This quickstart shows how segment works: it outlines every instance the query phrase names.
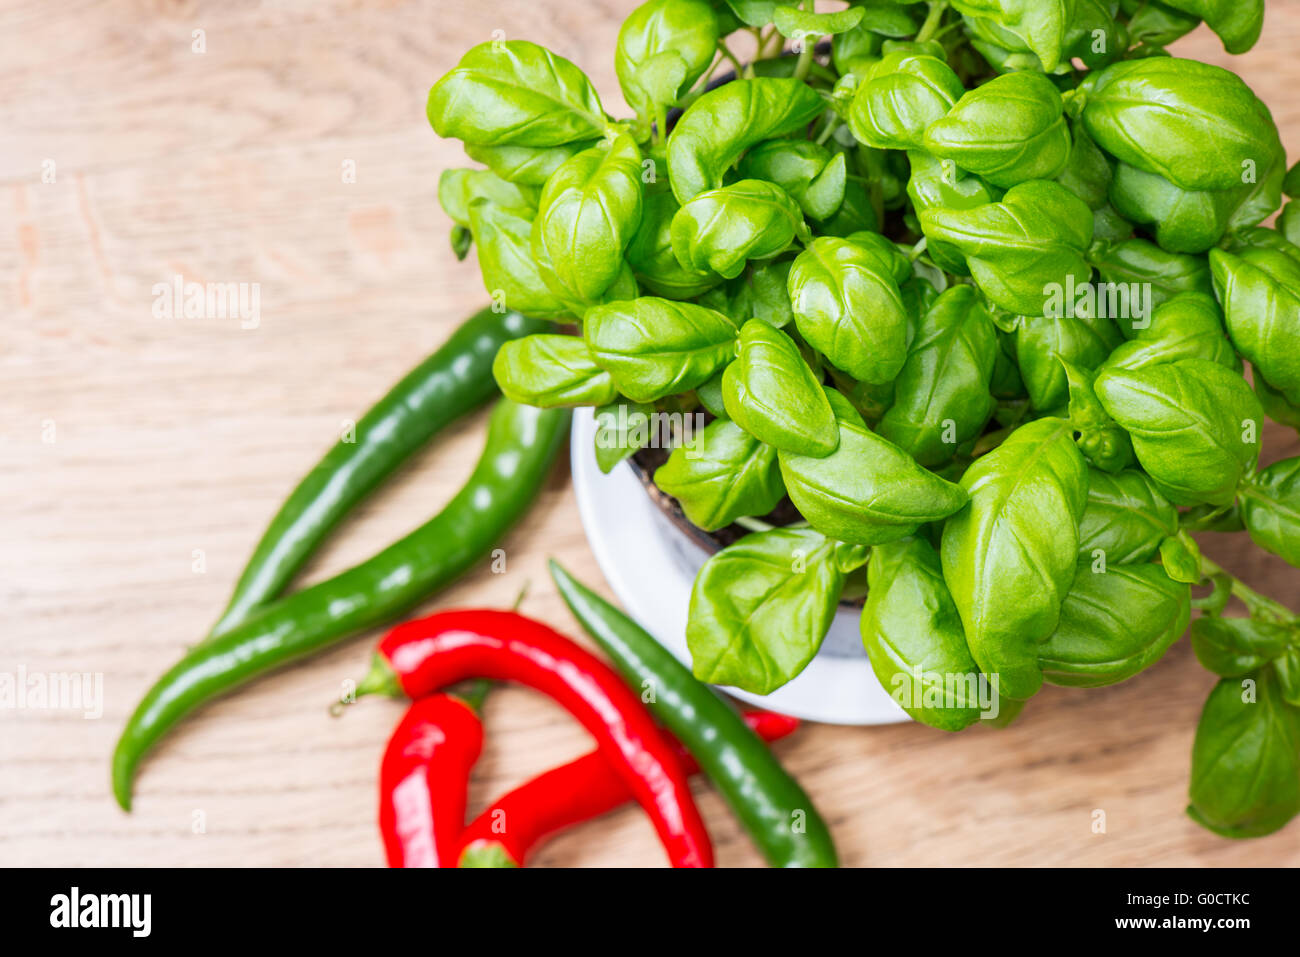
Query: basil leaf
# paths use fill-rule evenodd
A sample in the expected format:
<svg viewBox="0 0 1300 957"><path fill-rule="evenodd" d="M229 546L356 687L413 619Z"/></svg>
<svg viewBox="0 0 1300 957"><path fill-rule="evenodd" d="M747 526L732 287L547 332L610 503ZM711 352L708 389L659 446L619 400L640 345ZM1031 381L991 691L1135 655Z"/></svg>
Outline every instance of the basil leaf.
<svg viewBox="0 0 1300 957"><path fill-rule="evenodd" d="M1002 75L963 95L946 115L930 124L924 131L924 149L933 155L950 161L1000 187L1011 187L1029 180L1052 179L1064 169L1071 155L1071 138L1062 114L1063 106L1059 91L1041 75L1027 71Z"/></svg>
<svg viewBox="0 0 1300 957"><path fill-rule="evenodd" d="M619 31L615 53L615 70L626 101L641 116L652 116L657 108L674 103L680 94L702 76L714 58L719 38L719 24L713 9L706 0L650 0L639 6L627 17ZM652 83L651 77L663 78L665 61L673 65L667 82Z"/></svg>
<svg viewBox="0 0 1300 957"><path fill-rule="evenodd" d="M1068 417L1075 432L1076 444L1090 464L1108 473L1116 473L1135 464L1135 456L1129 436L1105 411L1095 393L1094 385L1096 373L1073 365L1062 359L1060 363L1064 369L1068 384Z"/></svg>
<svg viewBox="0 0 1300 957"><path fill-rule="evenodd" d="M1136 330L1136 337L1114 349L1103 363L1103 368L1134 370L1157 364L1189 358L1198 358L1217 363L1235 372L1241 372L1240 360L1226 336L1221 315L1213 298L1199 291L1174 296L1154 310L1147 325Z"/></svg>
<svg viewBox="0 0 1300 957"><path fill-rule="evenodd" d="M959 485L969 493L970 505L947 520L942 537L941 555L944 575L962 619L971 653L983 672L998 675L1003 695L1024 700L1037 692L1044 680L1037 659L1039 645L1057 628L1062 602L1075 576L1079 522L1086 503L1088 471L1074 442L1069 422L1046 417L1019 427L1002 445L975 461L962 477Z"/></svg>
<svg viewBox="0 0 1300 957"><path fill-rule="evenodd" d="M1236 54L1245 52L1255 45L1262 31L1264 15L1264 0L1164 0L1164 5L1203 20L1222 39L1226 52Z"/></svg>
<svg viewBox="0 0 1300 957"><path fill-rule="evenodd" d="M1271 386L1280 391L1293 403L1300 399L1300 263L1283 251L1264 248L1250 248L1234 253L1216 249L1209 254L1215 290L1224 306L1229 335L1240 354L1252 363Z"/></svg>
<svg viewBox="0 0 1300 957"><path fill-rule="evenodd" d="M485 165L500 178L525 186L541 187L564 162L577 153L594 146L596 141L582 141L554 147L532 147L511 145L501 146L489 146L467 143L465 147L466 154L472 159Z"/></svg>
<svg viewBox="0 0 1300 957"><path fill-rule="evenodd" d="M575 336L550 334L536 334L502 343L492 366L494 378L505 396L514 402L543 408L605 405L615 399L618 393L611 376L596 365L584 340Z"/></svg>
<svg viewBox="0 0 1300 957"><path fill-rule="evenodd" d="M782 137L803 128L823 111L824 105L820 96L803 81L791 78L755 78L732 81L704 94L686 109L668 139L667 156L670 181L678 201L684 204L702 192L722 186L724 173L752 146L762 141Z"/></svg>
<svg viewBox="0 0 1300 957"><path fill-rule="evenodd" d="M1199 662L1208 670L1217 675L1228 678L1243 677L1282 655L1288 649L1290 634L1286 628L1272 623L1246 618L1226 618L1215 615L1205 615L1192 623L1191 632L1192 647Z"/></svg>
<svg viewBox="0 0 1300 957"><path fill-rule="evenodd" d="M1093 219L1088 206L1058 183L1033 179L1010 189L1001 201L969 209L933 207L920 211L919 221L928 240L949 243L965 256L974 280L991 302L1015 314L1030 316L1045 314L1046 290L1055 285L1065 286L1072 276L1076 288L1087 281L1092 271L1082 256L1091 242Z"/></svg>
<svg viewBox="0 0 1300 957"><path fill-rule="evenodd" d="M1255 467L1260 447L1259 431L1263 416L1258 400L1242 377L1218 364L1201 359L1185 359L1135 370L1107 369L1099 374L1094 388L1107 413L1130 433L1139 463L1177 505L1203 502L1224 506L1232 501L1244 476Z"/></svg>
<svg viewBox="0 0 1300 957"><path fill-rule="evenodd" d="M747 536L711 557L697 574L692 591L686 635L696 677L706 682L736 686L755 694L768 694L798 675L815 655L831 624L847 572L865 563L868 549L834 542L809 529L777 529Z"/></svg>
<svg viewBox="0 0 1300 957"><path fill-rule="evenodd" d="M1155 557L1163 541L1177 532L1179 519L1175 508L1141 471L1127 470L1112 474L1090 468L1086 503L1079 525L1079 558L1081 562L1104 563L1102 567L1146 563Z"/></svg>
<svg viewBox="0 0 1300 957"><path fill-rule="evenodd" d="M838 440L836 420L825 392L789 336L759 319L750 319L741 328L737 346L737 358L724 370L722 383L724 404L729 417L747 432L764 443L780 449L814 455L826 455L835 450Z"/></svg>
<svg viewBox="0 0 1300 957"><path fill-rule="evenodd" d="M906 361L909 334L907 314L894 276L877 251L850 240L833 237L817 237L794 261L789 274L788 289L797 327L804 339L825 355L831 363L861 381L877 384L893 381Z"/></svg>
<svg viewBox="0 0 1300 957"><path fill-rule="evenodd" d="M684 204L673 217L670 234L674 253L683 268L697 272L715 272L727 278L734 278L743 271L748 260L772 258L787 249L798 235L809 235L799 207L779 186L763 180L745 179L730 185L702 192Z"/></svg>
<svg viewBox="0 0 1300 957"><path fill-rule="evenodd" d="M1159 245L1170 252L1193 254L1205 252L1222 238L1236 209L1246 194L1245 186L1216 190L1189 190L1181 188L1158 174L1150 173L1120 162L1115 169L1110 192L1111 202L1120 214L1134 223L1151 228Z"/></svg>
<svg viewBox="0 0 1300 957"><path fill-rule="evenodd" d="M1061 360L1077 368L1089 371L1095 370L1123 339L1111 319L1050 315L1040 318L1026 318L1016 333L1016 353L1021 375L1034 410L1046 412L1058 409L1067 402L1069 395L1067 376Z"/></svg>
<svg viewBox="0 0 1300 957"><path fill-rule="evenodd" d="M720 419L710 423L691 444L677 447L654 475L654 482L661 490L677 499L691 523L707 532L727 526L741 516L762 516L772 511L785 495L775 449L758 441L732 422Z"/></svg>
<svg viewBox="0 0 1300 957"><path fill-rule="evenodd" d="M979 436L992 413L995 403L988 389L998 349L996 329L972 286L954 286L939 295L926 311L919 324L905 362L895 382L893 404L879 421L877 433L915 458L922 466L933 467L951 459L959 446Z"/></svg>
<svg viewBox="0 0 1300 957"><path fill-rule="evenodd" d="M1062 604L1059 625L1039 649L1039 662L1047 682L1066 687L1100 687L1129 679L1159 660L1170 646L1184 633L1190 620L1190 586L1172 580L1158 564L1112 566L1097 574L1085 563L1078 568L1074 581Z"/></svg>
<svg viewBox="0 0 1300 957"><path fill-rule="evenodd" d="M1270 667L1253 674L1255 697L1249 701L1241 679L1222 679L1211 692L1201 716L1193 747L1189 815L1199 824L1220 835L1239 838L1263 836L1281 828L1300 811L1300 710L1288 705L1281 696L1278 680Z"/></svg>
<svg viewBox="0 0 1300 957"><path fill-rule="evenodd" d="M516 212L530 219L536 214L539 194L536 189L506 180L489 170L459 169L447 169L439 176L438 195L440 204L449 217L458 225L465 227L470 226L469 207L471 200L480 197L502 208Z"/></svg>
<svg viewBox="0 0 1300 957"><path fill-rule="evenodd" d="M630 134L623 134L606 148L597 147L575 155L555 171L542 190L535 229L558 281L569 294L583 300L595 300L614 282L624 265L623 252L642 220L641 154Z"/></svg>
<svg viewBox="0 0 1300 957"><path fill-rule="evenodd" d="M1001 192L976 176L964 173L923 151L911 151L907 154L910 165L910 175L905 189L919 218L925 210L933 208L967 210L986 205L1001 198ZM927 250L938 266L947 271L962 275L971 274L965 258L955 246L928 237Z"/></svg>
<svg viewBox="0 0 1300 957"><path fill-rule="evenodd" d="M658 297L682 300L696 297L722 282L724 278L713 272L702 272L682 266L673 252L671 238L671 223L680 206L670 190L647 194L645 198L641 223L628 245L625 256L638 281Z"/></svg>
<svg viewBox="0 0 1300 957"><path fill-rule="evenodd" d="M868 546L898 540L915 532L920 525L945 518L965 506L968 497L961 488L920 467L907 453L870 431L846 399L833 391L828 394L839 428L839 445L828 456L803 455L783 450L778 455L782 477L792 502L814 529L839 540Z"/></svg>
<svg viewBox="0 0 1300 957"><path fill-rule="evenodd" d="M620 392L637 402L649 402L692 389L706 381L733 357L738 329L725 314L699 305L652 297L643 297L630 301L616 301L589 309L584 320L584 334L596 363L611 373Z"/></svg>
<svg viewBox="0 0 1300 957"><path fill-rule="evenodd" d="M1018 38L1036 54L1044 72L1053 72L1061 62L1068 26L1073 13L1073 3L1066 0L954 0L952 7L964 15L989 19Z"/></svg>
<svg viewBox="0 0 1300 957"><path fill-rule="evenodd" d="M1102 282L1113 285L1137 285L1151 290L1151 303L1154 308L1181 292L1213 293L1213 289L1208 262L1204 257L1171 253L1145 239L1132 238L1093 249L1089 254ZM1131 338L1136 331L1129 323L1119 322L1120 329Z"/></svg>
<svg viewBox="0 0 1300 957"><path fill-rule="evenodd" d="M479 266L486 289L495 302L537 318L556 319L568 316L571 311L547 286L531 253L532 219L481 198L471 202L469 208L470 228L478 247Z"/></svg>
<svg viewBox="0 0 1300 957"><path fill-rule="evenodd" d="M842 33L852 29L861 21L865 12L862 7L851 7L847 9L829 13L816 13L802 10L792 6L779 6L774 9L772 22L778 33L785 37L796 38L817 37Z"/></svg>
<svg viewBox="0 0 1300 957"><path fill-rule="evenodd" d="M894 52L877 61L865 75L854 96L848 115L849 128L860 142L879 149L916 149L921 148L926 128L946 115L963 95L964 89L957 74L942 59L906 52Z"/></svg>
<svg viewBox="0 0 1300 957"><path fill-rule="evenodd" d="M1241 490L1242 515L1251 539L1262 548L1285 559L1290 564L1300 567L1300 457L1291 457L1270 465L1246 483Z"/></svg>
<svg viewBox="0 0 1300 957"><path fill-rule="evenodd" d="M884 689L916 720L945 731L959 731L979 721L984 710L980 701L981 681L985 680L969 651L960 618L943 576L939 556L931 545L923 539L913 538L873 547L868 568L868 593L860 624L863 640L872 669Z"/></svg>
<svg viewBox="0 0 1300 957"><path fill-rule="evenodd" d="M847 180L846 153L833 153L825 147L808 140L772 140L759 144L749 151L741 161L738 172L742 179L766 180L777 185L792 197L807 215L814 219L826 219L832 217L843 202Z"/></svg>
<svg viewBox="0 0 1300 957"><path fill-rule="evenodd" d="M625 399L621 399L603 406L595 411L596 430L594 442L596 462L602 473L607 474L619 463L649 443L651 436L652 415L656 409L651 405L631 402Z"/></svg>
<svg viewBox="0 0 1300 957"><path fill-rule="evenodd" d="M536 44L521 40L484 42L472 48L453 70L440 79L430 91L427 113L437 135L483 146L553 147L599 137L607 125L599 97L585 74L573 63Z"/></svg>
<svg viewBox="0 0 1300 957"><path fill-rule="evenodd" d="M1124 163L1163 178L1185 190L1223 190L1241 186L1243 169L1267 169L1278 133L1267 108L1235 73L1217 66L1181 58L1157 57L1122 61L1088 76L1078 88L1085 101L1081 117L1091 137L1107 152Z"/></svg>

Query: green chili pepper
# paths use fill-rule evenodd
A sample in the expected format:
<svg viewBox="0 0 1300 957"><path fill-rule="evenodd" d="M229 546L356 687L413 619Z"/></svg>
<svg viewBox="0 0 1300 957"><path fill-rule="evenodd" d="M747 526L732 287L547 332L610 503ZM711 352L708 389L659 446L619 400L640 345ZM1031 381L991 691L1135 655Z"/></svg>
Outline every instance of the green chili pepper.
<svg viewBox="0 0 1300 957"><path fill-rule="evenodd" d="M241 575L228 604L208 637L213 639L239 625L263 605L277 597L317 547L342 518L437 432L491 398L497 391L490 369L502 343L546 329L549 324L512 311L497 314L486 308L467 319L439 349L414 368L355 424L355 441L339 441L298 484L268 526Z"/></svg>
<svg viewBox="0 0 1300 957"><path fill-rule="evenodd" d="M784 867L835 867L839 861L828 829L804 790L781 766L735 711L707 686L701 683L650 635L608 603L572 578L554 559L549 568L564 601L587 632L613 660L616 668L634 688L651 687L655 694L647 706L687 748L726 799L771 865Z"/></svg>
<svg viewBox="0 0 1300 957"><path fill-rule="evenodd" d="M112 777L115 796L124 809L130 810L133 774L141 756L182 718L201 705L273 669L405 613L437 589L449 583L494 548L530 506L564 440L570 415L566 410L542 410L501 400L492 412L483 453L467 483L437 516L372 558L328 580L287 596L218 638L193 649L154 684L137 707L123 731L114 753Z"/></svg>

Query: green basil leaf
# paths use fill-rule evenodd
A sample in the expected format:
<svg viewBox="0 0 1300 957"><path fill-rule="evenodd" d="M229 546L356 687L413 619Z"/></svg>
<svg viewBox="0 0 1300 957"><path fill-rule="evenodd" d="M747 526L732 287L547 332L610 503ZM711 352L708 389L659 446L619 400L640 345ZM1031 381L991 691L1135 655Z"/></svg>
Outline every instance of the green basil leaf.
<svg viewBox="0 0 1300 957"><path fill-rule="evenodd" d="M1201 359L1184 359L1134 370L1106 369L1099 374L1094 388L1107 413L1130 433L1138 460L1149 475L1158 482L1165 494L1178 504L1202 502L1225 506L1233 500L1244 477L1254 468L1260 449L1259 431L1264 414L1254 394L1242 377L1219 364Z"/></svg>
<svg viewBox="0 0 1300 957"><path fill-rule="evenodd" d="M484 199L475 199L469 206L470 228L478 246L478 259L485 287L495 303L537 318L558 319L570 315L571 310L549 290L531 253L530 237L533 223L531 219Z"/></svg>
<svg viewBox="0 0 1300 957"><path fill-rule="evenodd" d="M624 133L606 148L597 147L575 155L556 170L542 191L535 228L558 282L571 295L583 300L595 300L614 282L624 265L623 252L641 222L643 198L640 152L631 136Z"/></svg>
<svg viewBox="0 0 1300 957"><path fill-rule="evenodd" d="M1085 202L1094 212L1106 206L1113 175L1109 160L1088 135L1080 123L1072 128L1072 145L1066 165L1055 179Z"/></svg>
<svg viewBox="0 0 1300 957"><path fill-rule="evenodd" d="M743 516L763 516L772 511L785 495L775 449L758 441L732 422L720 419L712 422L689 444L678 446L655 474L654 481L660 489L678 500L687 518L704 531L713 531L726 526Z"/></svg>
<svg viewBox="0 0 1300 957"><path fill-rule="evenodd" d="M1079 560L1101 568L1146 563L1156 556L1164 540L1178 532L1178 512L1144 473L1136 470L1125 470L1112 475L1097 469L1090 469L1086 504L1079 525Z"/></svg>
<svg viewBox="0 0 1300 957"><path fill-rule="evenodd" d="M854 96L848 115L849 128L860 142L879 149L916 149L921 147L926 128L946 115L963 95L964 89L957 74L942 59L906 52L895 52L877 61L865 75Z"/></svg>
<svg viewBox="0 0 1300 957"><path fill-rule="evenodd" d="M964 506L968 497L960 487L944 480L918 465L907 453L869 430L848 401L834 391L827 393L838 424L839 444L830 455L804 455L782 450L778 457L787 493L798 510L816 530L841 541L869 545L898 540L915 532L920 525L945 518Z"/></svg>
<svg viewBox="0 0 1300 957"><path fill-rule="evenodd" d="M1213 298L1201 292L1189 292L1172 297L1152 311L1149 322L1136 328L1136 337L1115 348L1106 359L1101 368L1134 370L1157 364L1188 358L1199 358L1217 363L1235 372L1241 372L1241 363L1225 332L1221 314Z"/></svg>
<svg viewBox="0 0 1300 957"><path fill-rule="evenodd" d="M1244 53L1256 44L1262 31L1265 4L1263 0L1163 0L1166 6L1203 20L1222 39L1226 52L1234 54Z"/></svg>
<svg viewBox="0 0 1300 957"><path fill-rule="evenodd" d="M734 278L743 271L748 260L771 258L786 250L798 235L808 236L801 210L785 191L773 183L755 179L744 179L733 184L701 192L683 205L674 216L670 232L674 254L685 269L700 272L713 271L727 278Z"/></svg>
<svg viewBox="0 0 1300 957"><path fill-rule="evenodd" d="M741 161L738 172L742 179L766 180L776 184L794 199L808 216L814 219L827 219L834 215L843 201L847 179L846 153L833 153L825 147L808 140L772 140L759 144L749 151Z"/></svg>
<svg viewBox="0 0 1300 957"><path fill-rule="evenodd" d="M904 364L894 384L894 402L879 421L877 432L928 468L950 461L959 446L979 436L996 405L988 389L999 347L995 326L972 286L952 286L938 296L922 316Z"/></svg>
<svg viewBox="0 0 1300 957"><path fill-rule="evenodd" d="M485 165L499 177L523 186L542 187L558 167L571 157L581 151L595 146L596 141L582 141L554 147L532 147L511 145L501 146L487 146L467 143L464 150L470 158Z"/></svg>
<svg viewBox="0 0 1300 957"><path fill-rule="evenodd" d="M910 165L910 175L905 189L919 218L925 210L933 208L967 210L992 203L1001 198L1001 192L976 176L963 173L950 163L946 163L922 151L911 151L907 154ZM927 250L938 266L947 271L962 275L970 274L965 258L955 246L928 237Z"/></svg>
<svg viewBox="0 0 1300 957"><path fill-rule="evenodd" d="M741 328L737 346L737 358L723 372L723 399L728 416L748 433L763 442L779 449L813 455L829 455L839 443L836 418L825 392L789 336L759 319L750 319Z"/></svg>
<svg viewBox="0 0 1300 957"><path fill-rule="evenodd" d="M1037 658L1040 643L1057 628L1062 602L1075 576L1079 524L1086 503L1088 472L1066 420L1043 418L1019 427L1002 445L975 461L959 482L970 496L970 505L950 518L943 531L941 553L944 575L962 619L970 651L984 673L999 676L1001 692L1012 699L1027 699L1038 691L1044 679Z"/></svg>
<svg viewBox="0 0 1300 957"><path fill-rule="evenodd" d="M679 202L684 204L702 192L722 186L724 175L750 147L765 140L779 138L801 129L823 112L824 104L820 96L803 81L791 78L756 78L735 80L704 94L686 109L669 137L667 151L670 182Z"/></svg>
<svg viewBox="0 0 1300 957"><path fill-rule="evenodd" d="M1133 238L1095 248L1089 254L1101 281L1113 285L1150 289L1152 306L1156 307L1181 292L1213 293L1213 287L1206 257L1172 253L1145 239ZM1137 331L1129 323L1120 321L1119 326L1126 336L1132 337Z"/></svg>
<svg viewBox="0 0 1300 957"><path fill-rule="evenodd" d="M958 731L978 722L995 698L968 649L960 617L944 580L938 553L924 539L910 538L872 548L869 565L867 601L860 620L861 633L872 669L884 689L916 720L941 730Z"/></svg>
<svg viewBox="0 0 1300 957"><path fill-rule="evenodd" d="M483 146L554 147L602 136L607 123L598 95L585 74L571 62L529 41L489 41L473 47L453 70L440 79L430 91L427 113L437 135Z"/></svg>
<svg viewBox="0 0 1300 957"><path fill-rule="evenodd" d="M788 288L796 324L801 335L833 364L858 380L878 384L894 380L906 360L909 334L907 313L891 268L874 248L836 237L818 237L795 259L790 271Z"/></svg>
<svg viewBox="0 0 1300 957"><path fill-rule="evenodd" d="M876 232L881 224L871 196L863 184L851 178L846 184L844 198L836 212L830 218L814 221L817 233L824 236L846 237L861 231Z"/></svg>
<svg viewBox="0 0 1300 957"><path fill-rule="evenodd" d="M1300 399L1300 263L1284 252L1275 249L1252 248L1233 253L1216 249L1211 252L1210 261L1216 292L1224 307L1229 335L1241 356L1251 362L1272 387L1280 391L1293 403Z"/></svg>
<svg viewBox="0 0 1300 957"><path fill-rule="evenodd" d="M1260 374L1256 373L1254 386L1257 395L1266 414L1275 421L1300 431L1300 408L1294 404L1283 394L1269 385Z"/></svg>
<svg viewBox="0 0 1300 957"><path fill-rule="evenodd" d="M439 202L449 217L458 225L465 227L470 226L469 205L473 199L480 197L505 209L517 212L530 219L536 214L539 196L538 190L506 180L489 170L459 169L446 169L440 175L438 187Z"/></svg>
<svg viewBox="0 0 1300 957"><path fill-rule="evenodd" d="M747 536L709 558L696 576L692 591L686 635L696 677L705 682L735 686L755 694L768 694L798 675L815 655L831 625L847 572L865 563L868 549L831 542L811 529L777 529Z"/></svg>
<svg viewBox="0 0 1300 957"><path fill-rule="evenodd" d="M625 399L621 399L603 406L595 411L596 430L594 444L597 463L602 473L607 474L619 463L649 443L651 439L652 414L656 411L652 405L632 402Z"/></svg>
<svg viewBox="0 0 1300 957"><path fill-rule="evenodd" d="M1048 288L1067 285L1071 278L1077 288L1087 281L1092 271L1082 255L1091 243L1093 218L1089 207L1063 186L1051 181L1031 180L1010 189L1001 201L969 209L934 207L920 211L919 221L928 240L952 244L965 258L978 287L994 304L1020 316L1044 315Z"/></svg>
<svg viewBox="0 0 1300 957"><path fill-rule="evenodd" d="M1252 540L1262 548L1281 557L1294 566L1300 567L1300 457L1292 457L1277 462L1262 470L1241 489L1242 517Z"/></svg>
<svg viewBox="0 0 1300 957"><path fill-rule="evenodd" d="M751 263L747 288L750 294L744 319L758 318L777 328L783 328L795 320L788 290L788 281L793 259Z"/></svg>
<svg viewBox="0 0 1300 957"><path fill-rule="evenodd" d="M673 252L671 238L671 226L673 218L680 207L671 191L649 193L645 198L641 223L628 245L626 257L638 281L656 296L677 300L691 299L720 284L724 278L713 272L701 272L682 266Z"/></svg>
<svg viewBox="0 0 1300 957"><path fill-rule="evenodd" d="M682 92L694 84L705 72L714 58L719 37L719 24L712 6L705 0L650 0L636 8L625 20L619 32L615 53L615 70L627 104L640 115L651 116L658 107L674 103ZM665 73L664 63L672 64Z"/></svg>
<svg viewBox="0 0 1300 957"><path fill-rule="evenodd" d="M863 76L879 57L883 36L871 29L869 23L860 23L856 28L835 35L832 41L832 66L841 77L852 75Z"/></svg>
<svg viewBox="0 0 1300 957"><path fill-rule="evenodd" d="M1044 72L1053 72L1061 62L1065 45L1068 26L1074 11L1072 0L953 0L952 7L963 15L990 20L1022 41L1037 57Z"/></svg>
<svg viewBox="0 0 1300 957"><path fill-rule="evenodd" d="M773 12L773 24L779 34L788 38L812 38L843 33L856 27L863 17L865 10L859 6L828 13L816 13L803 10L793 6L777 6Z"/></svg>
<svg viewBox="0 0 1300 957"><path fill-rule="evenodd" d="M536 334L503 343L493 363L493 375L505 396L514 402L545 408L557 407L598 406L612 402L619 395L610 374L596 365L584 340L576 336L549 334Z"/></svg>
<svg viewBox="0 0 1300 957"><path fill-rule="evenodd" d="M1090 464L1108 473L1116 473L1135 464L1135 456L1129 436L1105 411L1095 393L1094 385L1096 373L1074 365L1063 359L1059 361L1065 372L1068 384L1068 418L1075 431L1076 444Z"/></svg>
<svg viewBox="0 0 1300 957"><path fill-rule="evenodd" d="M1120 214L1135 223L1153 229L1157 243L1169 252L1193 254L1205 252L1222 238L1236 209L1246 194L1248 187L1240 186L1224 190L1186 191L1157 174L1149 173L1124 163L1116 165L1110 193L1111 202Z"/></svg>
<svg viewBox="0 0 1300 957"><path fill-rule="evenodd" d="M1267 169L1278 133L1267 108L1241 79L1228 69L1173 56L1120 61L1086 78L1078 89L1084 98L1082 121L1097 144L1122 162L1165 179L1185 190L1222 190L1240 187L1244 169Z"/></svg>
<svg viewBox="0 0 1300 957"><path fill-rule="evenodd" d="M616 301L589 309L584 320L584 334L596 363L611 373L620 392L637 402L649 402L695 388L707 380L733 357L738 329L725 314L699 305L652 297L643 297L630 301Z"/></svg>
<svg viewBox="0 0 1300 957"><path fill-rule="evenodd" d="M1129 16L1128 31L1132 44L1146 44L1157 47L1164 47L1188 33L1199 25L1200 18L1186 13L1158 0L1121 0L1120 6L1123 12Z"/></svg>
<svg viewBox="0 0 1300 957"><path fill-rule="evenodd" d="M1208 670L1221 677L1234 678L1245 676L1279 657L1288 649L1290 637L1288 630L1279 625L1247 618L1226 618L1215 615L1205 615L1192 623L1191 634L1192 646L1198 660Z"/></svg>
<svg viewBox="0 0 1300 957"><path fill-rule="evenodd" d="M1171 580L1160 566L1152 564L1109 567L1098 574L1087 563L1080 566L1062 604L1058 627L1039 648L1039 664L1048 683L1069 687L1101 687L1129 679L1159 660L1170 646L1183 634L1189 624L1191 595L1189 585Z"/></svg>
<svg viewBox="0 0 1300 957"><path fill-rule="evenodd" d="M1222 836L1238 838L1263 836L1278 830L1300 811L1300 711L1283 701L1277 678L1270 667L1253 674L1253 693L1247 692L1244 679L1222 679L1211 692L1200 718L1193 747L1188 814L1201 825Z"/></svg>
<svg viewBox="0 0 1300 957"><path fill-rule="evenodd" d="M1048 80L1036 73L1021 72L1002 75L965 94L946 115L930 124L924 131L924 149L930 153L977 174L999 187L1011 187L1029 180L1055 178L1066 166L1071 154L1071 138L1062 113L1063 106L1059 92Z"/></svg>
<svg viewBox="0 0 1300 957"><path fill-rule="evenodd" d="M1026 318L1016 333L1016 351L1019 368L1033 408L1044 413L1066 405L1069 395L1067 376L1062 360L1079 369L1092 371L1102 364L1112 350L1124 340L1110 318L1093 318L1063 315L1048 315L1041 317Z"/></svg>
<svg viewBox="0 0 1300 957"><path fill-rule="evenodd" d="M1202 580L1202 555L1196 540L1183 530L1178 535L1165 539L1160 545L1160 559L1162 568L1168 577L1174 581L1191 585L1200 584Z"/></svg>

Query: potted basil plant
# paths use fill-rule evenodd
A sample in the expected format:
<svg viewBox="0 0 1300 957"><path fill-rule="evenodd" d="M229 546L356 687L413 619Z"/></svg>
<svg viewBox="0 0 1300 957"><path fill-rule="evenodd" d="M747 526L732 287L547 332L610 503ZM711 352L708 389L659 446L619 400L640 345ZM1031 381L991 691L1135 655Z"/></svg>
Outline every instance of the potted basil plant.
<svg viewBox="0 0 1300 957"><path fill-rule="evenodd" d="M476 45L431 90L427 114L438 135L459 139L478 168L445 171L439 190L458 257L473 249L493 303L557 322L554 330L505 344L493 368L502 391L518 402L599 409L598 458L606 471L633 455L649 463L633 414L702 413L706 426L654 466L653 483L696 529L721 543L694 581L687 636L697 677L766 695L799 674L817 652L841 597L866 592L861 631L874 673L915 719L952 732L982 723L992 689L1004 724L1046 683L1089 688L1126 680L1156 662L1190 625L1199 659L1221 677L1196 734L1189 813L1204 826L1233 837L1269 833L1300 811L1300 628L1294 615L1201 557L1195 533L1245 530L1259 547L1300 565L1300 458L1260 467L1264 417L1300 427L1300 225L1287 206L1274 229L1259 226L1300 188L1269 110L1231 70L1169 55L1164 47L1205 20L1232 53L1248 50L1262 30L1263 3L969 0L853 3L651 0L631 11L618 36L614 66L632 117L611 118L589 79L570 61L523 39ZM1225 614L1234 595L1247 615Z"/></svg>

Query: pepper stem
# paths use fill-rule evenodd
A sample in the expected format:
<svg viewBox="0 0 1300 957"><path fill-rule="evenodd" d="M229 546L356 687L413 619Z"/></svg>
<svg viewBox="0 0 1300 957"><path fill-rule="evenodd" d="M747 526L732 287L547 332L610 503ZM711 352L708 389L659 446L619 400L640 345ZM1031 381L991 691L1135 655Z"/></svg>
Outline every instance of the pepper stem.
<svg viewBox="0 0 1300 957"><path fill-rule="evenodd" d="M331 716L340 717L349 705L354 703L357 698L372 694L381 694L388 697L401 698L404 693L397 675L381 653L375 652L372 656L370 668L367 674L357 685L351 699L342 698L332 703L329 709Z"/></svg>
<svg viewBox="0 0 1300 957"><path fill-rule="evenodd" d="M495 684L491 679L479 678L470 683L463 692L457 692L456 696L477 714L481 712L484 701Z"/></svg>

